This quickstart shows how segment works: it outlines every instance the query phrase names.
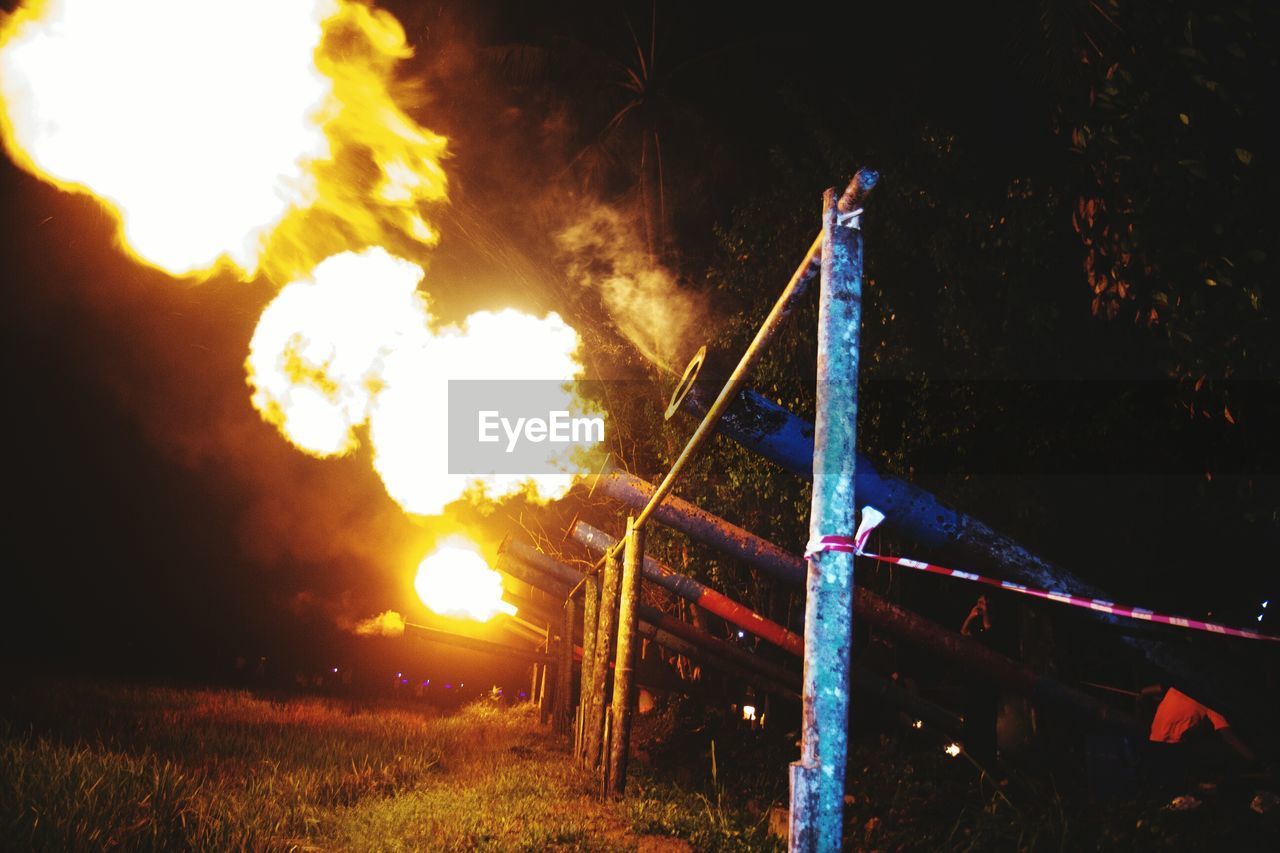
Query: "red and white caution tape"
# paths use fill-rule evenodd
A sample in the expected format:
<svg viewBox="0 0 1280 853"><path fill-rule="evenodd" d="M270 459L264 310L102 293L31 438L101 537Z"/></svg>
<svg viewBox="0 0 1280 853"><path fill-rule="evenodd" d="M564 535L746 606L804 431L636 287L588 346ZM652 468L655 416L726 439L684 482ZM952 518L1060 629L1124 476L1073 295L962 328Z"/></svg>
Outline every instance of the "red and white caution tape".
<svg viewBox="0 0 1280 853"><path fill-rule="evenodd" d="M1201 620L1159 613L1148 609L1118 605L1112 602L1055 591L1040 589L907 558L881 555L869 552L864 548L871 533L886 517L873 507L864 507L856 536L824 535L811 541L806 550L806 559L823 552L849 553L890 564L930 573L979 583L1039 598L1114 615L1239 638L1279 642L1280 636L1231 627Z"/></svg>

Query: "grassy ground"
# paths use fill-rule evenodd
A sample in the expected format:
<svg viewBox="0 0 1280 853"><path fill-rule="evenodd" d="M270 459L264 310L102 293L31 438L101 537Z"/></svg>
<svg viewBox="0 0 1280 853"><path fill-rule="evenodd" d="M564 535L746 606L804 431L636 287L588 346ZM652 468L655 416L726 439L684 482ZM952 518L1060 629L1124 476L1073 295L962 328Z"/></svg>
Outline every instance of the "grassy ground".
<svg viewBox="0 0 1280 853"><path fill-rule="evenodd" d="M591 795L591 781L571 767L562 744L539 729L527 709L478 704L448 716L393 709L366 711L319 699L268 700L242 692L128 687L47 685L12 696L0 713L0 850L207 849L350 849L354 850L495 849L690 849L689 838L701 849L757 848L769 845L762 827L744 825L709 800L671 789L652 790L623 804L603 803Z"/></svg>
<svg viewBox="0 0 1280 853"><path fill-rule="evenodd" d="M0 700L0 850L200 849L205 850L548 850L771 850L783 846L767 832L770 810L786 801L786 765L794 756L794 744L725 722L696 724L697 715L676 706L639 720L628 799L617 804L594 797L595 782L568 761L566 744L538 727L528 708L477 704L451 714L388 707L366 708L315 698L266 698L243 692L62 684L27 688ZM969 762L944 756L936 737L912 731L901 737L858 741L851 750L845 829L846 847L859 850L1280 850L1280 808L1259 815L1248 807L1254 787L1205 793L1174 782L1121 802L1095 803L1080 779L1033 766L1003 768L1004 785L993 786ZM1168 806L1174 793L1195 793L1202 804L1186 812Z"/></svg>

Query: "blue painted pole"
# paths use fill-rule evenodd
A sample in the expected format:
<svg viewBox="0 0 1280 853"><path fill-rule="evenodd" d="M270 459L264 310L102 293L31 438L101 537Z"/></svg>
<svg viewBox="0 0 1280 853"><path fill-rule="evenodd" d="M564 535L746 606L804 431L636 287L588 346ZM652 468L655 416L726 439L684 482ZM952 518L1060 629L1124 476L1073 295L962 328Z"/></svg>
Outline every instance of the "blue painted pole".
<svg viewBox="0 0 1280 853"><path fill-rule="evenodd" d="M789 819L789 850L794 851L838 851L841 847L848 732L850 668L854 587L854 554L834 551L813 554L807 568L801 759L791 765L791 807ZM859 227L860 208L853 209L850 198L837 202L834 188L824 196L823 231L820 282L815 434L810 535L813 540L827 534L853 535L856 511L855 490L857 397L862 285L862 236ZM876 172L861 170L858 177L868 189L879 179Z"/></svg>

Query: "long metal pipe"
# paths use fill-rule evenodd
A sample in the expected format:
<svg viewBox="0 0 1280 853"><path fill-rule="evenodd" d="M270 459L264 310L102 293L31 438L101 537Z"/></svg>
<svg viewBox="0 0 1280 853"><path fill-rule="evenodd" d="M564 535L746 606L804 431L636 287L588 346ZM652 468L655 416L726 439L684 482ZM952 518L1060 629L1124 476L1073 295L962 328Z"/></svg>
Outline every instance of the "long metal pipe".
<svg viewBox="0 0 1280 853"><path fill-rule="evenodd" d="M998 682L1065 707L1086 719L1104 725L1128 725L1129 719L1076 689L1062 684L934 622L890 603L864 588L856 588L854 595L854 613L913 645L929 650L961 667L987 676ZM739 558L750 565L777 575L806 573L804 560L778 546L678 498L664 502L655 518L695 539ZM597 489L633 507L647 497L646 482L618 470L602 477Z"/></svg>
<svg viewBox="0 0 1280 853"><path fill-rule="evenodd" d="M763 691L799 698L799 674L774 664L641 602L637 609L642 633L647 628L658 631L660 644L718 667ZM601 624L597 641L597 665L603 668L596 672L597 687L608 670L608 645L602 646L606 628L603 622L609 612L605 600L609 594L611 570L617 578L621 573L618 557L614 551L607 552L600 611ZM563 578L578 571L542 554L541 568L550 568L551 564L558 566L556 574L544 574L542 582L550 586L563 585ZM594 695L593 703L600 703L600 724L603 729L604 696L602 691ZM515 562L521 559L514 549L507 553ZM677 640L682 645L673 645L668 639ZM697 653L690 653L690 648L696 649Z"/></svg>
<svg viewBox="0 0 1280 853"><path fill-rule="evenodd" d="M551 655L530 650L507 644L484 640L418 624L405 622L406 629L415 636L421 639L497 656L536 662L555 666L555 662Z"/></svg>
<svg viewBox="0 0 1280 853"><path fill-rule="evenodd" d="M823 236L820 232L813 242L733 371L682 451L656 490L649 505L644 507L637 518L637 526L643 526L656 508L670 492L683 468L712 434L721 415L726 411L744 382L748 373L778 329L793 309L812 278L814 261L821 253ZM860 203L878 182L879 173L865 169L858 172L848 186L840 203L852 206Z"/></svg>
<svg viewBox="0 0 1280 853"><path fill-rule="evenodd" d="M1070 590L1082 596L1111 598L1105 590L1032 552L1014 538L993 529L984 522L945 503L935 495L900 478L880 473L866 456L857 455L855 488L861 505L872 505L886 514L884 529L911 537L927 552L958 561L959 567L986 566L1008 579L1043 588ZM720 433L805 479L811 478L814 438L813 424L751 389L744 390L718 422ZM1119 640L1168 673L1189 692L1225 712L1241 717L1255 716L1256 696L1241 682L1223 674L1219 665L1199 648L1175 647L1156 638L1121 634ZM716 382L694 382L680 405L691 414L700 417L710 404ZM1118 618L1094 610L1093 618L1116 626Z"/></svg>
<svg viewBox="0 0 1280 853"><path fill-rule="evenodd" d="M667 632L690 642L703 649L708 653L741 669L755 672L780 687L785 694L799 697L800 674L779 665L716 637L686 622L664 613L649 605L641 604L638 611L642 619Z"/></svg>
<svg viewBox="0 0 1280 853"><path fill-rule="evenodd" d="M670 496L654 509L653 517L658 521L731 556L746 562L779 580L797 587L804 587L807 572L803 561L778 546L720 518L677 496ZM642 507L651 503L656 487L642 479L617 468L598 477L596 491L632 507Z"/></svg>
<svg viewBox="0 0 1280 853"><path fill-rule="evenodd" d="M646 556L643 565L643 573L645 578L720 617L740 628L797 656L803 656L804 645L802 637L744 605L686 575L676 572L652 557ZM619 540L585 522L577 521L572 531L572 537L592 551L602 553L616 546Z"/></svg>

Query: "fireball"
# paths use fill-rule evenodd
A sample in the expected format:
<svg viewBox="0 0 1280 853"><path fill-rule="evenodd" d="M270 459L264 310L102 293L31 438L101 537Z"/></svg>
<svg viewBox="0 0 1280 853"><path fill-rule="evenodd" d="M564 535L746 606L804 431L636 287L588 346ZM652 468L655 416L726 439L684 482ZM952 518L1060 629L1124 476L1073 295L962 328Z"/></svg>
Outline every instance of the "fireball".
<svg viewBox="0 0 1280 853"><path fill-rule="evenodd" d="M423 559L419 566L414 584L418 596L429 609L440 615L486 621L498 613L513 615L517 612L515 607L502 600L501 574L491 569L473 544L463 539L456 537Z"/></svg>

